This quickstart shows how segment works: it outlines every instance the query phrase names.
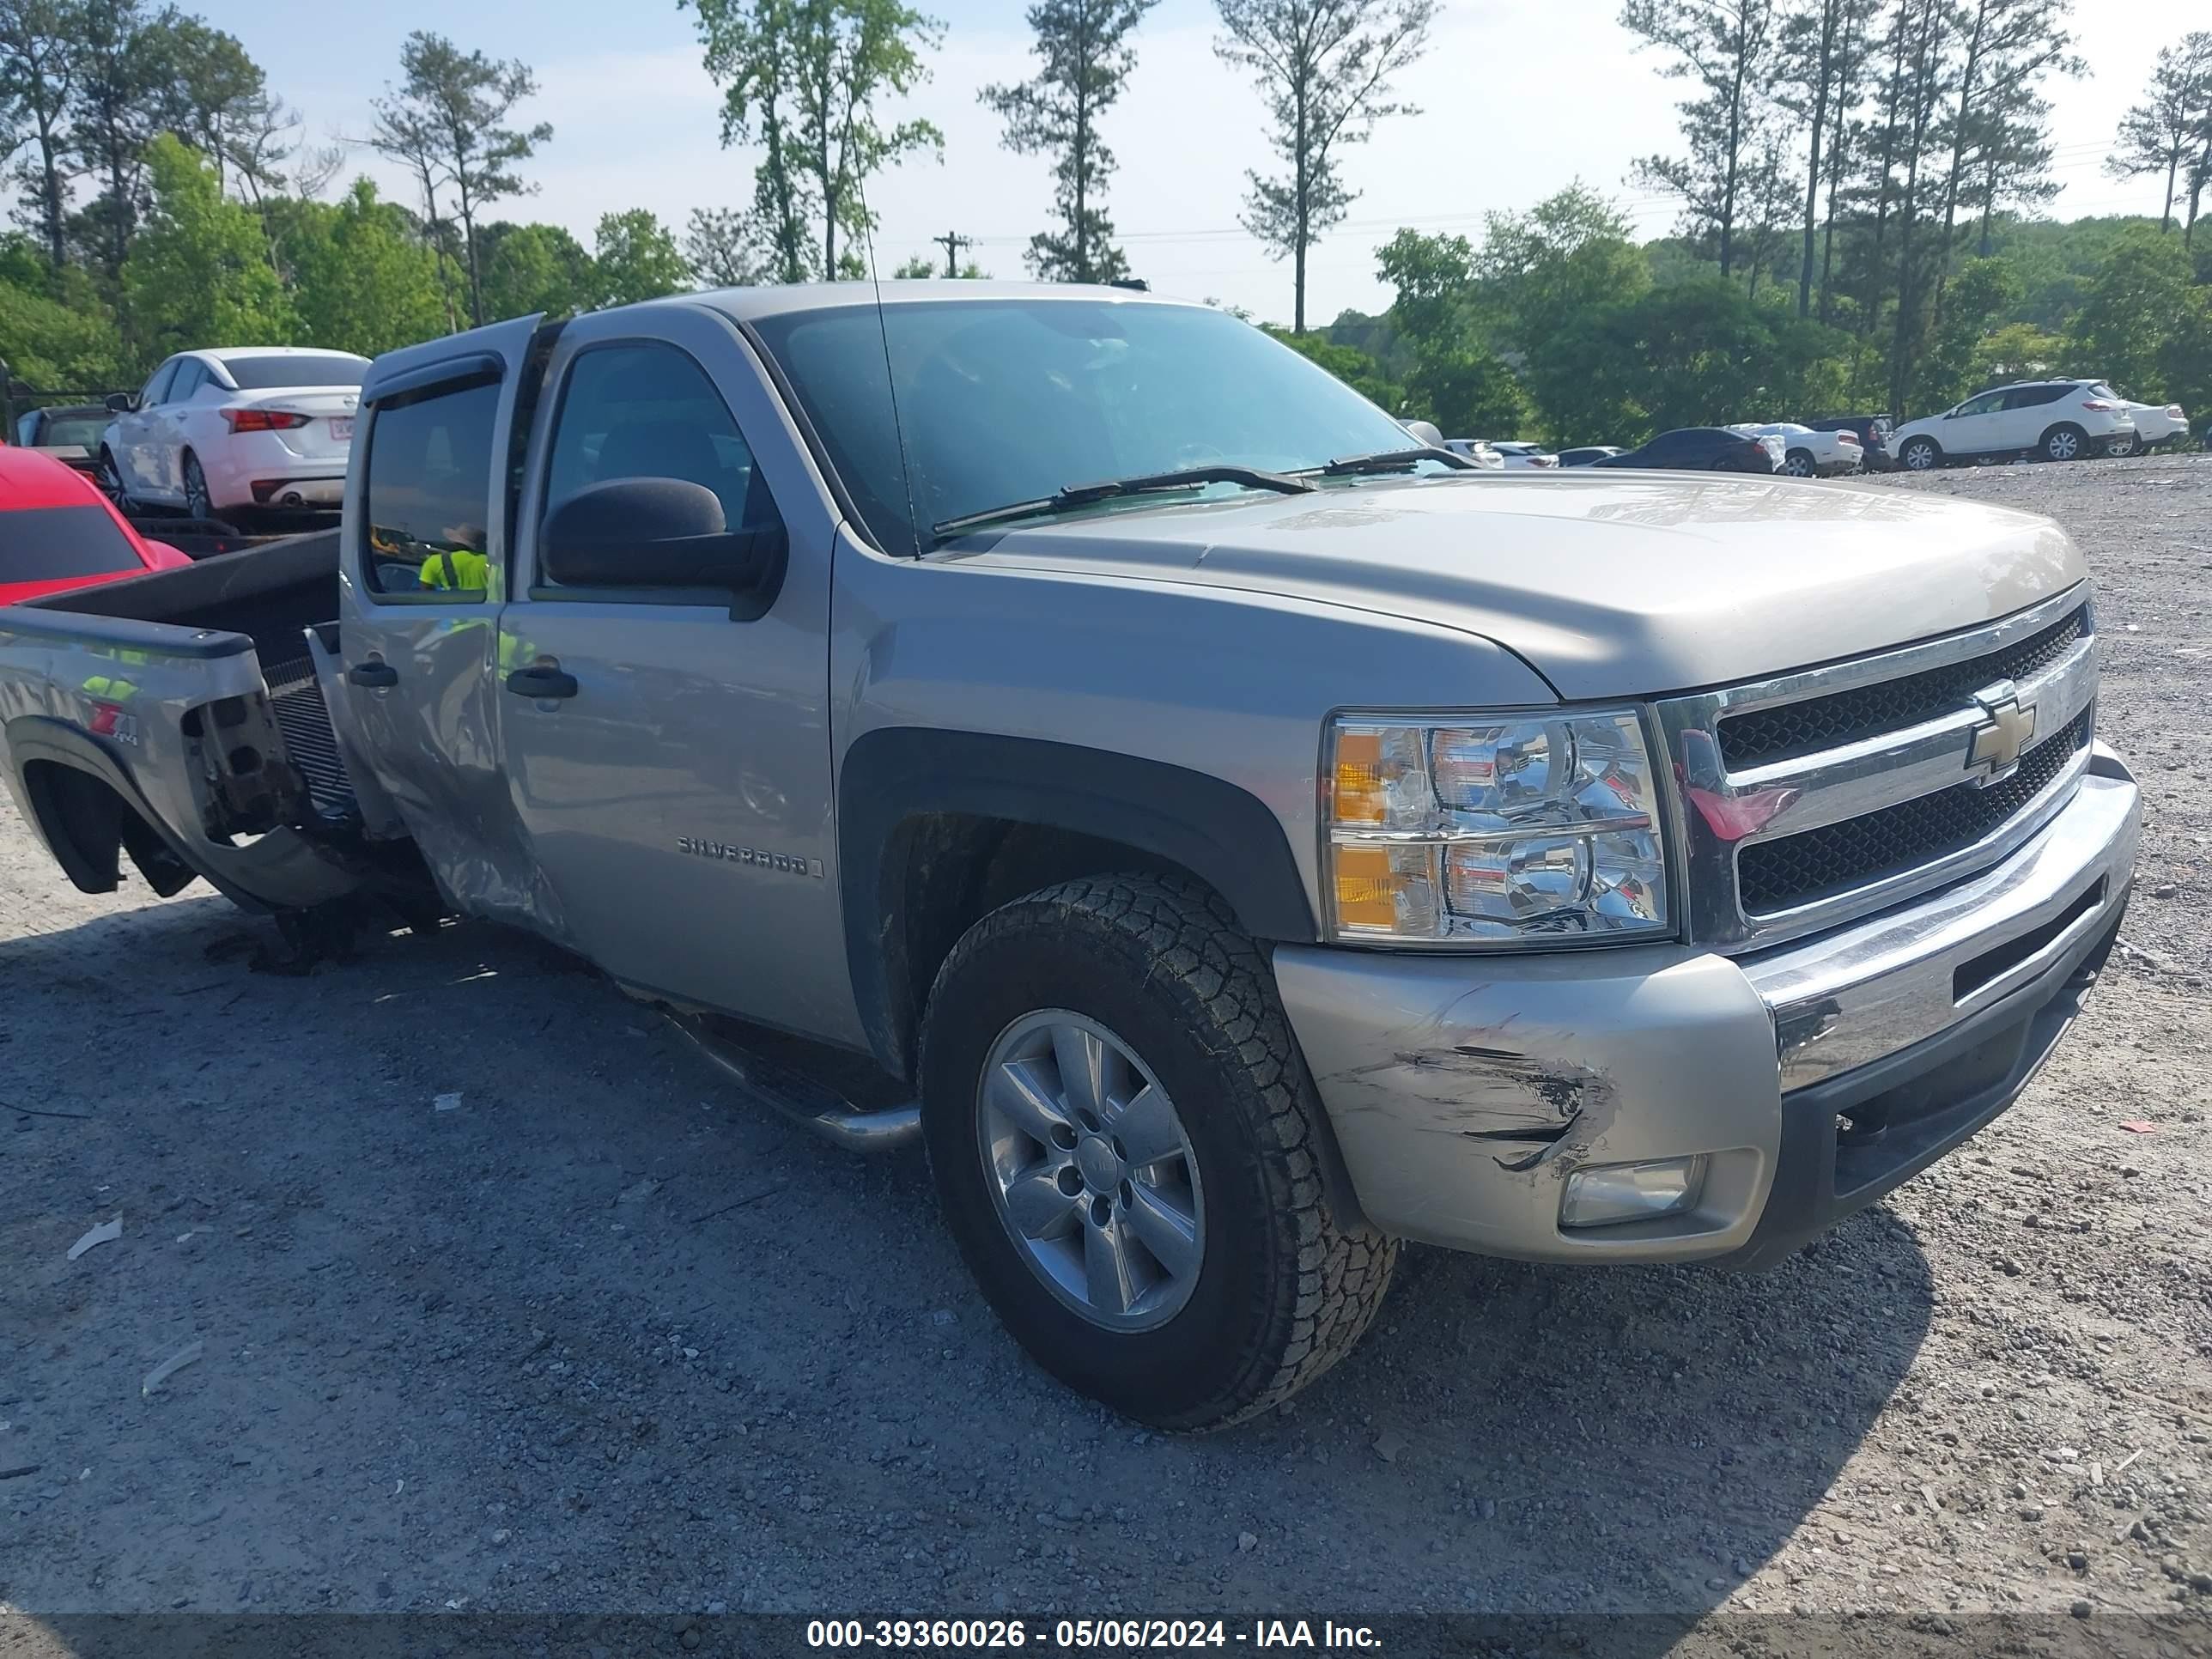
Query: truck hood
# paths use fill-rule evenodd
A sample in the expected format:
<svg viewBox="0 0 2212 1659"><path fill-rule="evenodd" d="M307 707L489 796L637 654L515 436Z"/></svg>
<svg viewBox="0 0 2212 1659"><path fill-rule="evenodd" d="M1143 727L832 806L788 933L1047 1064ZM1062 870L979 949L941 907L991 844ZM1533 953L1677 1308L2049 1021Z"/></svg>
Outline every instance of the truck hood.
<svg viewBox="0 0 2212 1659"><path fill-rule="evenodd" d="M1111 509L1091 517L963 537L936 556L970 565L1186 583L1284 594L1440 623L1486 637L1528 660L1566 698L1644 696L1747 679L1872 652L1996 619L2080 581L2087 573L2071 539L2046 519L1898 489L1725 476L1576 471L1556 474L1491 473L1368 481L1302 495L1243 495L1217 502Z"/></svg>

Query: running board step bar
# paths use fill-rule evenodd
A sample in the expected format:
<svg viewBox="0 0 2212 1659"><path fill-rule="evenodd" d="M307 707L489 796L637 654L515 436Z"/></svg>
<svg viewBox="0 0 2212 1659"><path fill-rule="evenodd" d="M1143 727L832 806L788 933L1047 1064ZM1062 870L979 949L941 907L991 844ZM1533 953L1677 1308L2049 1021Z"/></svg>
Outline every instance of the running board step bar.
<svg viewBox="0 0 2212 1659"><path fill-rule="evenodd" d="M787 1118L834 1144L852 1151L878 1152L918 1143L922 1130L919 1102L873 1109L856 1106L823 1084L796 1070L740 1047L704 1030L690 1018L671 1012L668 1020L714 1066Z"/></svg>

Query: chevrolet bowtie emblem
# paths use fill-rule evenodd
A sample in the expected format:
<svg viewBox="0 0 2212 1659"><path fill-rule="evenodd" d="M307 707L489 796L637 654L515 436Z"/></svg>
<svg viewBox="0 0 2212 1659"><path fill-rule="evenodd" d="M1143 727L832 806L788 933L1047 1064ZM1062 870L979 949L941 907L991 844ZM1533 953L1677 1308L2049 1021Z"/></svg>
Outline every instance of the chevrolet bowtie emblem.
<svg viewBox="0 0 2212 1659"><path fill-rule="evenodd" d="M1985 717L1972 731L1967 765L1977 783L1986 785L2007 779L2017 769L2022 751L2035 734L2038 712L2033 705L2024 708L2018 702L2014 685L2008 680L1984 688L1974 696Z"/></svg>

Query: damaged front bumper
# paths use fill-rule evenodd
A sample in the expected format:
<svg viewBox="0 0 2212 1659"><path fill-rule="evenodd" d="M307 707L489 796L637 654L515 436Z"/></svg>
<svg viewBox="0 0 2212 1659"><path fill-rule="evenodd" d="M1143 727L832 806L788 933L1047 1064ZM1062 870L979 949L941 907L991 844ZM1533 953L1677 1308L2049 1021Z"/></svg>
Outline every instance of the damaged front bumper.
<svg viewBox="0 0 2212 1659"><path fill-rule="evenodd" d="M1768 1265L1923 1169L2010 1105L2064 1033L2116 937L2133 869L2141 812L2137 787L2119 759L2100 745L2075 797L2036 836L1998 865L1950 888L1814 940L1739 959L1677 945L1513 957L1448 957L1285 945L1274 956L1277 981L1362 1209L1384 1231L1436 1244L1522 1259L1583 1262L1714 1260L1748 1268ZM1705 1174L1693 1206L1659 1218L1579 1228L1561 1225L1562 1198L1575 1171L1703 1154Z"/></svg>

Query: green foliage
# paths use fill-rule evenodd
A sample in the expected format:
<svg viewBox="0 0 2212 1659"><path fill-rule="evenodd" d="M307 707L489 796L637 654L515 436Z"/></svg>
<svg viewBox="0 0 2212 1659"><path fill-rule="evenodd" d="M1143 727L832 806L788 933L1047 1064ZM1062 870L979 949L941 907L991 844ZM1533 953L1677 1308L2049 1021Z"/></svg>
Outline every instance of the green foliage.
<svg viewBox="0 0 2212 1659"><path fill-rule="evenodd" d="M2083 373L2099 374L2140 399L2159 397L2165 380L2160 359L2184 315L2195 270L2178 236L2136 227L2116 241L2088 289L2082 306L2068 331L2069 353Z"/></svg>
<svg viewBox="0 0 2212 1659"><path fill-rule="evenodd" d="M298 318L270 260L266 240L256 215L222 195L213 168L173 136L163 134L149 145L145 159L153 196L151 210L134 241L120 276L125 313L131 332L149 358L195 347L292 343L299 331Z"/></svg>
<svg viewBox="0 0 2212 1659"><path fill-rule="evenodd" d="M2155 365L2157 382L2165 398L2180 403L2200 424L2212 407L2212 286L2197 286L2187 291L2157 352Z"/></svg>
<svg viewBox="0 0 2212 1659"><path fill-rule="evenodd" d="M1225 35L1216 41L1215 52L1224 62L1253 76L1268 116L1267 144L1283 170L1271 178L1249 170L1243 224L1274 257L1291 258L1294 276L1293 331L1305 331L1307 258L1312 245L1343 219L1356 194L1343 183L1339 166L1342 148L1366 140L1382 118L1419 112L1389 98L1390 78L1424 53L1437 0L1214 0Z"/></svg>
<svg viewBox="0 0 2212 1659"><path fill-rule="evenodd" d="M379 199L373 183L359 178L337 205L306 201L289 204L278 240L280 258L290 274L294 304L306 343L370 356L449 331L455 320L447 311L434 253L415 235L403 210Z"/></svg>
<svg viewBox="0 0 2212 1659"><path fill-rule="evenodd" d="M1037 0L1026 13L1040 68L1033 79L1020 84L986 86L979 98L1006 122L1002 143L1016 154L1053 155L1058 228L1035 234L1024 258L1040 280L1103 283L1127 276L1127 258L1112 242L1113 227L1100 204L1116 159L1098 133L1098 119L1118 99L1136 59L1127 38L1158 0Z"/></svg>
<svg viewBox="0 0 2212 1659"><path fill-rule="evenodd" d="M56 272L46 264L44 251L12 234L0 246L0 358L20 380L46 390L101 390L120 386L133 377L136 368L125 351L115 316L85 272L72 266Z"/></svg>
<svg viewBox="0 0 2212 1659"><path fill-rule="evenodd" d="M696 12L707 71L724 92L722 143L758 145L763 153L756 170L755 206L779 281L799 282L852 270L838 238L863 233L875 222L863 195L867 179L909 154L942 151L942 135L933 123L915 118L888 125L877 108L879 100L905 97L928 77L921 53L941 40L942 24L899 0L678 0Z"/></svg>
<svg viewBox="0 0 2212 1659"><path fill-rule="evenodd" d="M1529 415L1528 403L1513 372L1482 345L1468 343L1422 352L1406 382L1405 416L1431 421L1450 436L1516 439L1522 432Z"/></svg>
<svg viewBox="0 0 2212 1659"><path fill-rule="evenodd" d="M613 306L654 298L689 289L692 285L692 274L673 234L647 209L634 209L601 216L596 230L594 265L598 304Z"/></svg>
<svg viewBox="0 0 2212 1659"><path fill-rule="evenodd" d="M1354 347L1333 343L1328 335L1316 331L1302 334L1268 325L1263 331L1318 365L1388 412L1400 414L1405 401L1405 389L1386 379L1373 359Z"/></svg>
<svg viewBox="0 0 2212 1659"><path fill-rule="evenodd" d="M592 258L566 230L556 226L497 224L483 228L485 252L483 281L487 315L503 319L541 313L559 319L592 308L598 292Z"/></svg>
<svg viewBox="0 0 2212 1659"><path fill-rule="evenodd" d="M2017 272L2004 261L1993 258L1971 259L1963 264L1947 291L1941 324L1921 364L1916 388L1917 408L1942 408L1955 403L1978 389L1983 371L1982 341L2000 319L2015 312L2024 295L2024 286Z"/></svg>

